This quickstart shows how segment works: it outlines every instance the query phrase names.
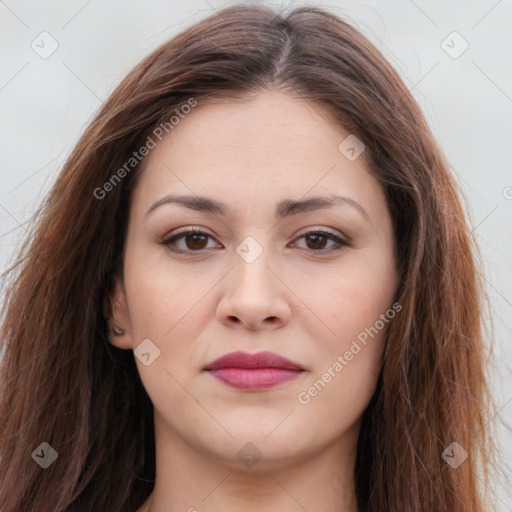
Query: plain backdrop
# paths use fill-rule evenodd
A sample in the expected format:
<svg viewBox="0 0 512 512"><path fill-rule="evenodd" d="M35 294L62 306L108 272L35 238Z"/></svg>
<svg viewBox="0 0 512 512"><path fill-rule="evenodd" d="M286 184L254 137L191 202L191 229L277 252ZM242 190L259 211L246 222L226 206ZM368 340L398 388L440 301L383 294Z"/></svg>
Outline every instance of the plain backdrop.
<svg viewBox="0 0 512 512"><path fill-rule="evenodd" d="M492 302L495 331L493 346L498 365L493 383L500 408L492 422L512 422L511 334L512 330L512 117L512 2L508 0L454 1L398 0L382 2L368 0L359 2L338 0L330 3L312 2L264 3L275 7L317 5L343 17L356 26L378 47L396 68L420 104L464 191L473 229L477 235L485 260L484 275ZM166 0L125 1L75 0L39 2L35 0L0 0L0 158L0 270L9 264L35 210L56 178L66 158L93 115L123 77L140 59L170 37L217 10L233 3L214 0ZM511 464L512 440L506 430L501 427L499 440L504 459ZM502 488L496 498L503 511L512 511L511 490Z"/></svg>

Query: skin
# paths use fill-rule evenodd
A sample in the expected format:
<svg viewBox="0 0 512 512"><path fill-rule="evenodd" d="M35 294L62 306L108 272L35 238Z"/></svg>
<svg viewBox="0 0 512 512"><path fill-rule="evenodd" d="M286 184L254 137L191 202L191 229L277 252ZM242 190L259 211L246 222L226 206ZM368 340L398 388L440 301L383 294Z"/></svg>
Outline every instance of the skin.
<svg viewBox="0 0 512 512"><path fill-rule="evenodd" d="M323 107L270 90L245 100L217 101L195 107L152 151L132 199L122 280L118 278L111 301L112 321L127 330L123 336L112 336L111 343L122 349L133 349L148 338L161 352L148 367L135 358L140 376L154 406L157 463L155 490L139 510L146 512L202 511L215 512L277 510L281 512L357 512L353 474L361 416L375 389L387 329L381 329L308 404L299 403L298 394L308 390L350 346L360 333L371 326L392 306L398 284L392 223L382 187L368 171L363 155L351 162L337 148L349 133L328 119ZM267 350L283 355L306 368L298 378L263 391L236 390L220 382L202 369L207 363L236 349L251 353ZM352 198L367 212L368 220L355 208L345 203L276 220L275 205L283 199L302 199L330 194ZM206 196L227 204L231 213L226 217L193 210L177 204L162 205L145 215L153 204L170 193ZM183 237L174 243L188 254L175 254L161 242L182 227L199 228L211 236L204 238ZM235 251L247 236L252 236L264 251L250 264ZM241 462L236 454L250 441L262 455L252 468ZM336 252L337 243L329 238L302 236L321 228L351 242Z"/></svg>

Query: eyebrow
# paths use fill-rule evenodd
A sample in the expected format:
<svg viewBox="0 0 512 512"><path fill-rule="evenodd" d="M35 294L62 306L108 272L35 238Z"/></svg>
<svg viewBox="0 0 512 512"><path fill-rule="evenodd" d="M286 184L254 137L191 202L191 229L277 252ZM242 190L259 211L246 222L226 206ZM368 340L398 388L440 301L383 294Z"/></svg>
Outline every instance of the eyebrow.
<svg viewBox="0 0 512 512"><path fill-rule="evenodd" d="M364 208L357 202L351 198L331 195L320 197L313 197L302 200L287 199L279 202L276 207L276 217L282 219L286 217L309 212L320 209L329 208L339 204L348 205L352 207L360 213L366 220L370 222L370 217ZM227 205L218 201L204 196L178 195L169 194L156 202L148 209L145 215L146 216L159 207L168 204L178 204L193 210L199 211L225 217L229 215L229 209Z"/></svg>

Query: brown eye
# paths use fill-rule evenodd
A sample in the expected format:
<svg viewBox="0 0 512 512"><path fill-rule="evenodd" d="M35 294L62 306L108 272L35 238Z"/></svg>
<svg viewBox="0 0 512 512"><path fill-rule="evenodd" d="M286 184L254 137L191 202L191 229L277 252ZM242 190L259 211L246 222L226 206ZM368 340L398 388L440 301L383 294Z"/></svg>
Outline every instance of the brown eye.
<svg viewBox="0 0 512 512"><path fill-rule="evenodd" d="M172 251L178 253L188 253L199 252L207 248L208 239L213 237L207 233L195 230L190 230L182 232L162 241L162 244L168 247ZM182 241L181 246L176 242L180 242Z"/></svg>
<svg viewBox="0 0 512 512"><path fill-rule="evenodd" d="M195 252L199 253L208 247L208 238L213 240L212 236L205 232L194 230L189 230L177 234L161 242L173 252L185 254L189 254ZM333 233L321 231L311 231L299 237L298 240L305 239L306 245L305 250L322 254L322 253L338 251L349 244ZM333 242L333 246L327 247L328 242ZM185 241L180 245L178 242Z"/></svg>
<svg viewBox="0 0 512 512"><path fill-rule="evenodd" d="M319 231L311 231L304 234L297 240L303 239L306 240L306 245L305 250L322 253L323 252L331 252L340 250L349 244L334 234L329 232ZM334 242L334 246L326 247L330 241Z"/></svg>
<svg viewBox="0 0 512 512"><path fill-rule="evenodd" d="M310 234L305 236L306 240L308 240L312 243L307 246L312 249L324 249L327 242L327 238L325 235L314 233L315 234Z"/></svg>
<svg viewBox="0 0 512 512"><path fill-rule="evenodd" d="M199 250L205 248L205 241L207 241L207 236L203 234L197 233L187 234L184 238L187 248L192 249Z"/></svg>

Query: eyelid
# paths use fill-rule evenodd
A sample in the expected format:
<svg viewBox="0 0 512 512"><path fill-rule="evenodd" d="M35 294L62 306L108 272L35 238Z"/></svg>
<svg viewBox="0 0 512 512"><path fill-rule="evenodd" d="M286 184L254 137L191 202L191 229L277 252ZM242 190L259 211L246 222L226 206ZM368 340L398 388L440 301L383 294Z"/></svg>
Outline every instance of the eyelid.
<svg viewBox="0 0 512 512"><path fill-rule="evenodd" d="M317 233L318 232L331 235L340 239L345 243L349 244L349 238L340 232L338 231L334 231L328 228L321 226L308 226L308 227L301 229L295 237L296 238L303 236L306 234L313 232Z"/></svg>
<svg viewBox="0 0 512 512"><path fill-rule="evenodd" d="M205 234L214 238L214 236L207 229L202 226L196 226L192 225L178 228L172 231L167 235L163 237L167 239L169 238L173 238L178 235L183 234L187 234L190 232Z"/></svg>
<svg viewBox="0 0 512 512"><path fill-rule="evenodd" d="M300 248L301 250L312 253L326 254L338 251L351 244L350 238L338 232L331 231L331 229L320 226L308 226L297 233L294 237L292 243L309 234L319 234L331 237L330 240L335 242L339 247L334 248L317 250ZM171 243L189 234L198 234L207 236L215 240L216 237L203 227L199 226L188 226L171 231L172 234L164 236L161 244L168 247L172 252L184 254L201 254L207 249L194 250L183 250L175 248L170 248Z"/></svg>
<svg viewBox="0 0 512 512"><path fill-rule="evenodd" d="M201 254L206 250L204 249L196 251L188 250L183 250L176 248L171 248L170 246L172 242L189 234L200 234L215 239L216 237L214 236L205 228L201 226L195 226L191 225L193 226L188 226L171 231L171 234L165 235L160 243L166 247L172 252L182 254Z"/></svg>

